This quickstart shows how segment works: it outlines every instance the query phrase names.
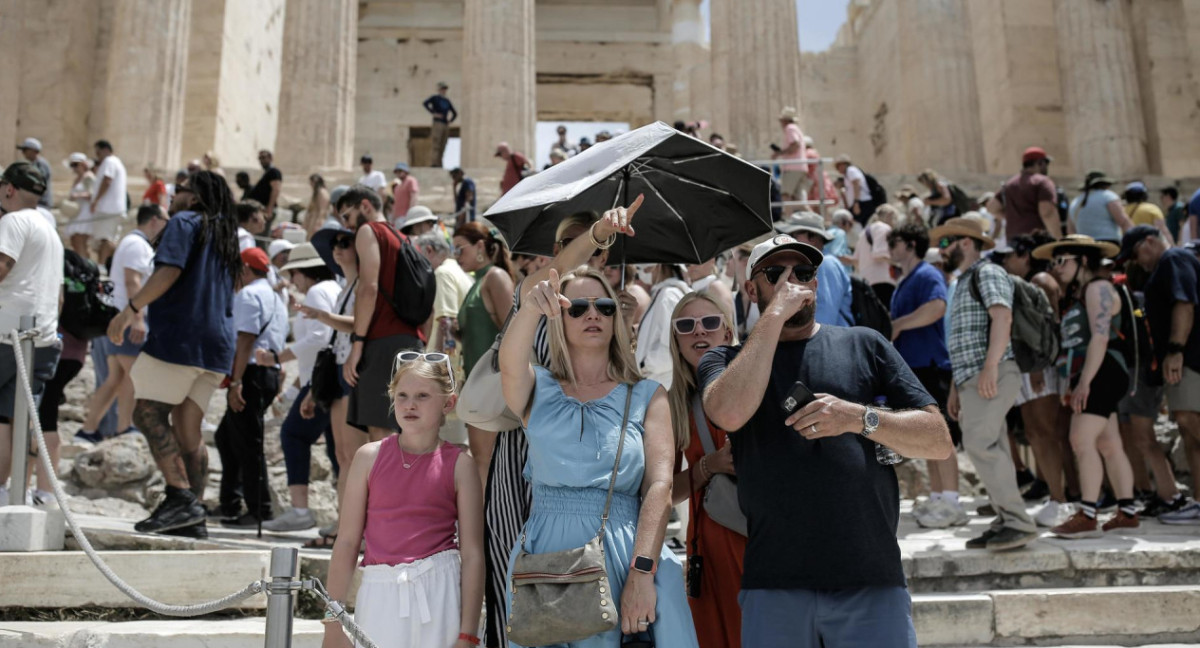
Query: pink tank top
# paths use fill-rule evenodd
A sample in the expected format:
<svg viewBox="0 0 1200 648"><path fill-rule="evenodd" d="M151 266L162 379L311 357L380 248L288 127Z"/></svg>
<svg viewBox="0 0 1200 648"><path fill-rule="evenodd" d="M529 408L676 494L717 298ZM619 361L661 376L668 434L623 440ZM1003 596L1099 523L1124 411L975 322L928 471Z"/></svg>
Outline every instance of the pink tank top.
<svg viewBox="0 0 1200 648"><path fill-rule="evenodd" d="M452 444L444 443L436 450L426 455L403 455L411 467L404 469L397 435L384 439L368 479L368 498L364 533L365 547L363 565L393 565L410 563L444 551L458 548L456 535L457 501L454 474L456 462L462 450Z"/></svg>

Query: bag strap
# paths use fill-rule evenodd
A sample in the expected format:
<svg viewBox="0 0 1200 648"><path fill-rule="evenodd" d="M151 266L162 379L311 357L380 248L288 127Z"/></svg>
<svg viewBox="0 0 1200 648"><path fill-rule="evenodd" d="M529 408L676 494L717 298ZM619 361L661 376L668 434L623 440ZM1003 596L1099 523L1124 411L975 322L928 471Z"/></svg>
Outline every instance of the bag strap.
<svg viewBox="0 0 1200 648"><path fill-rule="evenodd" d="M600 540L601 551L603 551L603 541L616 481L626 435L625 431L628 421L634 385L626 384L627 392L621 426L618 431L619 435L619 442L616 457L610 478L604 510L599 531L597 536Z"/></svg>
<svg viewBox="0 0 1200 648"><path fill-rule="evenodd" d="M334 344L338 331L334 327L330 327L332 330L330 339L326 346L329 347ZM343 315L350 298L348 295L342 302L342 304L337 313L339 315ZM345 290L347 293L352 294L356 287L358 279L358 277L356 277Z"/></svg>
<svg viewBox="0 0 1200 648"><path fill-rule="evenodd" d="M710 454L716 451L715 446L715 440L712 435L711 431L707 424L706 417L703 410L702 401L698 393L692 400L692 410L699 437L704 450L705 454Z"/></svg>

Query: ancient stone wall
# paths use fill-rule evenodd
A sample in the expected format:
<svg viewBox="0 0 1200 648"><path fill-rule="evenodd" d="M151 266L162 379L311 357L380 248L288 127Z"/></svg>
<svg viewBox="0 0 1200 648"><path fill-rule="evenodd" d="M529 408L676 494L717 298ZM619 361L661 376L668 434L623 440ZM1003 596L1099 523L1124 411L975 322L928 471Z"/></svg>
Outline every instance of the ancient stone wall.
<svg viewBox="0 0 1200 648"><path fill-rule="evenodd" d="M1200 100L1189 47L1185 10L1183 0L1157 0L1131 4L1132 29L1138 78L1145 116L1147 157L1151 173L1179 176L1200 174Z"/></svg>
<svg viewBox="0 0 1200 648"><path fill-rule="evenodd" d="M906 139L901 131L905 106L902 97L902 86L905 78L900 63L899 35L895 27L899 19L898 0L879 0L863 13L861 19L862 31L857 33L858 85L855 94L856 100L850 108L854 113L853 117L866 137L867 155L854 161L870 172L889 172L907 169L909 157Z"/></svg>
<svg viewBox="0 0 1200 648"><path fill-rule="evenodd" d="M863 112L860 105L858 55L856 46L835 46L824 52L803 54L801 86L805 111L801 125L806 135L813 137L816 147L824 157L832 157L843 153L865 162L873 157L868 139L870 124L861 120L860 116Z"/></svg>
<svg viewBox="0 0 1200 648"><path fill-rule="evenodd" d="M285 0L256 0L252 2L227 1L226 5L219 93L216 118L217 124L213 147L219 154L223 163L233 166L251 166L257 162L257 152L261 149L274 150L279 116L279 96L282 78L283 37L285 22Z"/></svg>

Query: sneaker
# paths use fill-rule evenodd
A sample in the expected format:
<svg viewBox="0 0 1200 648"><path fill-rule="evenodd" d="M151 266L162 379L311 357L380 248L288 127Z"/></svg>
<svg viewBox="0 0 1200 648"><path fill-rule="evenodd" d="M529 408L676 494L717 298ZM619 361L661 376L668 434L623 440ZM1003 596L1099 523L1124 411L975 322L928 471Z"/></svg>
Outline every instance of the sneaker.
<svg viewBox="0 0 1200 648"><path fill-rule="evenodd" d="M1102 526L1102 531L1107 533L1116 530L1134 530L1140 528L1139 516L1135 514L1131 516L1122 511L1118 510L1117 514Z"/></svg>
<svg viewBox="0 0 1200 648"><path fill-rule="evenodd" d="M985 548L989 551L1004 551L1022 548L1036 540L1040 534L1036 531L1023 531L1010 527L1003 527L987 541Z"/></svg>
<svg viewBox="0 0 1200 648"><path fill-rule="evenodd" d="M322 537L330 538L331 537L336 537L338 530L338 521L335 520L334 522L319 529L318 534Z"/></svg>
<svg viewBox="0 0 1200 648"><path fill-rule="evenodd" d="M1074 512L1074 508L1071 504L1057 502L1052 500L1046 503L1038 512L1034 517L1035 521L1039 526L1047 528L1053 528L1065 523Z"/></svg>
<svg viewBox="0 0 1200 648"><path fill-rule="evenodd" d="M137 427L131 425L127 428L117 433L115 436L136 435L143 435Z"/></svg>
<svg viewBox="0 0 1200 648"><path fill-rule="evenodd" d="M988 542L999 533L999 529L994 529L990 528L980 536L968 540L965 545L967 549L983 549L987 548Z"/></svg>
<svg viewBox="0 0 1200 648"><path fill-rule="evenodd" d="M1154 501L1147 505L1146 509L1140 513L1140 517L1152 518L1156 518L1160 515L1180 510L1191 501L1179 493L1175 498L1169 502L1156 497Z"/></svg>
<svg viewBox="0 0 1200 648"><path fill-rule="evenodd" d="M316 526L316 522L310 510L302 514L297 513L295 509L289 509L288 511L272 520L267 521L263 523L263 529L275 532L298 531L308 529Z"/></svg>
<svg viewBox="0 0 1200 648"><path fill-rule="evenodd" d="M1057 537L1069 539L1077 539L1093 537L1099 537L1103 535L1095 519L1087 517L1081 510L1073 514L1066 522L1051 529L1051 533Z"/></svg>
<svg viewBox="0 0 1200 648"><path fill-rule="evenodd" d="M105 438L98 432L88 432L81 429L75 433L74 438L76 442L92 445L98 444Z"/></svg>
<svg viewBox="0 0 1200 648"><path fill-rule="evenodd" d="M193 525L162 532L163 535L175 536L192 539L205 539L209 538L206 522L202 521L200 523Z"/></svg>
<svg viewBox="0 0 1200 648"><path fill-rule="evenodd" d="M158 533L195 525L205 520L205 510L190 490L167 487L167 496L164 500L155 510L150 517L135 524L134 530L143 533Z"/></svg>
<svg viewBox="0 0 1200 648"><path fill-rule="evenodd" d="M1019 489L1022 494L1023 495L1032 488L1037 480L1035 475L1027 468L1016 472L1016 476Z"/></svg>
<svg viewBox="0 0 1200 648"><path fill-rule="evenodd" d="M913 502L912 513L915 517L923 515L929 508L935 504L935 500L925 499L920 499Z"/></svg>
<svg viewBox="0 0 1200 648"><path fill-rule="evenodd" d="M222 526L232 528L256 528L259 523L259 518L251 513L247 512L236 518L221 519ZM265 530L267 522L272 520L268 518L263 520Z"/></svg>
<svg viewBox="0 0 1200 648"><path fill-rule="evenodd" d="M1049 492L1047 484L1041 480L1037 480L1021 495L1025 501L1031 503L1039 503L1047 500L1049 496Z"/></svg>
<svg viewBox="0 0 1200 648"><path fill-rule="evenodd" d="M997 515L996 510L990 503L977 507L976 512L979 516L984 517L991 517Z"/></svg>
<svg viewBox="0 0 1200 648"><path fill-rule="evenodd" d="M1116 498L1110 493L1106 491L1102 491L1101 495L1096 504L1097 513L1104 514L1112 513L1116 512L1118 505Z"/></svg>
<svg viewBox="0 0 1200 648"><path fill-rule="evenodd" d="M1158 519L1161 523L1173 525L1200 525L1200 502L1193 500L1188 500L1187 503L1181 506L1176 510L1169 512L1165 512L1159 515Z"/></svg>

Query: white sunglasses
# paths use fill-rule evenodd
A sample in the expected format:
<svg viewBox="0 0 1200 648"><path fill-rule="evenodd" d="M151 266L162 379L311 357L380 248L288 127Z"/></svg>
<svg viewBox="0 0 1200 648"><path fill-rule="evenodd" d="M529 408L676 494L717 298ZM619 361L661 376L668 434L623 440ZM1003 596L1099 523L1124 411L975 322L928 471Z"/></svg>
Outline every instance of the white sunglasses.
<svg viewBox="0 0 1200 648"><path fill-rule="evenodd" d="M396 355L392 373L395 374L402 364L419 360L422 360L433 364L444 363L452 385L452 391L457 391L453 368L448 355L443 353L424 353L413 351L401 351Z"/></svg>

